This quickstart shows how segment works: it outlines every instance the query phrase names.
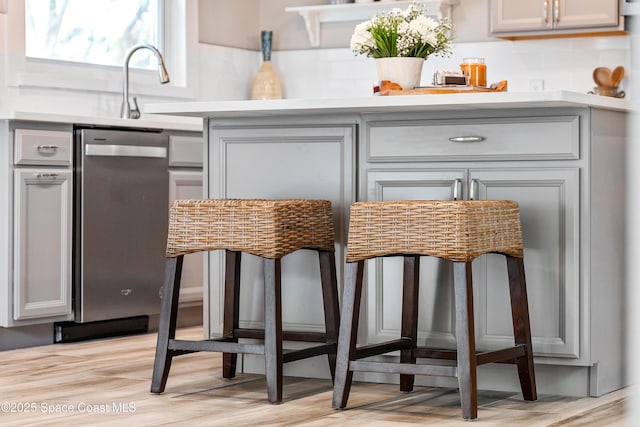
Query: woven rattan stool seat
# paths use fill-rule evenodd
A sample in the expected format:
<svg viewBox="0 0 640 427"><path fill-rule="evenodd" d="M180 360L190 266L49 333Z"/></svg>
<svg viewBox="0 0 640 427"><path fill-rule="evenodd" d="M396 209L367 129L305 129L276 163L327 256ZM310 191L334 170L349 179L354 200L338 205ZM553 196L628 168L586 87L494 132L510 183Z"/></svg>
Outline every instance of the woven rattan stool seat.
<svg viewBox="0 0 640 427"><path fill-rule="evenodd" d="M468 261L486 253L503 253L522 258L523 248L519 210L517 202L502 200L484 200L480 201L410 201L360 202L352 205L348 239L347 262L351 262L381 256L397 254L413 254L437 257L454 261Z"/></svg>
<svg viewBox="0 0 640 427"><path fill-rule="evenodd" d="M221 199L223 200L206 199L202 200L176 200L170 208L169 229L166 257L174 257L192 252L224 249L245 252L267 258L278 258L302 248L334 251L334 235L331 206L330 201L320 200L299 200Z"/></svg>

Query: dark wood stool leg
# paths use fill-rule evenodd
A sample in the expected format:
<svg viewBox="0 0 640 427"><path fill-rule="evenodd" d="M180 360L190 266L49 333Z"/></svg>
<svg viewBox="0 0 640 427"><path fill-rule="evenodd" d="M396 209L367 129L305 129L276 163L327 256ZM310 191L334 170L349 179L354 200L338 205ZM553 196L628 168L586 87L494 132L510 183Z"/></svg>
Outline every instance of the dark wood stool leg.
<svg viewBox="0 0 640 427"><path fill-rule="evenodd" d="M269 402L274 403L278 403L282 401L283 389L283 355L282 332L281 288L281 259L268 259L264 258L265 314L265 337L264 342L265 364L265 370Z"/></svg>
<svg viewBox="0 0 640 427"><path fill-rule="evenodd" d="M514 334L516 345L525 345L526 349L525 355L520 357L516 360L519 378L524 399L528 401L533 401L537 399L530 325L524 266L524 262L522 258L517 258L507 255L507 263Z"/></svg>
<svg viewBox="0 0 640 427"><path fill-rule="evenodd" d="M165 389L166 384L171 365L173 355L168 348L169 340L175 338L175 334L177 317L180 283L183 263L183 255L176 258L167 258L165 266L165 275L163 287L163 296L158 329L157 342L152 379L151 392L156 393L162 393Z"/></svg>
<svg viewBox="0 0 640 427"><path fill-rule="evenodd" d="M457 358L458 377L463 419L477 419L477 382L474 325L473 294L472 283L471 262L454 262L454 285L456 320Z"/></svg>
<svg viewBox="0 0 640 427"><path fill-rule="evenodd" d="M319 260L323 295L326 338L326 343L335 345L334 351L328 354L328 359L332 380L335 380L336 351L339 329L340 318L337 279L335 256L335 252L319 251Z"/></svg>
<svg viewBox="0 0 640 427"><path fill-rule="evenodd" d="M234 337L234 332L239 326L239 308L241 252L227 250L225 253L226 260L224 292L223 323L223 335L227 337ZM237 357L237 353L223 353L223 378L232 378L236 376ZM238 338L234 338L233 342L238 342Z"/></svg>
<svg viewBox="0 0 640 427"><path fill-rule="evenodd" d="M345 278L345 282L342 301L342 310L338 343L332 407L336 409L340 409L345 407L347 403L352 382L353 372L349 370L349 362L354 359L356 354L357 334L362 288L364 265L364 260L346 264Z"/></svg>
<svg viewBox="0 0 640 427"><path fill-rule="evenodd" d="M402 321L401 332L401 337L411 339L412 344L411 348L401 350L400 362L416 364L416 359L414 351L417 345L418 296L419 284L420 256L404 256L403 281ZM400 374L400 390L408 392L413 390L415 375Z"/></svg>

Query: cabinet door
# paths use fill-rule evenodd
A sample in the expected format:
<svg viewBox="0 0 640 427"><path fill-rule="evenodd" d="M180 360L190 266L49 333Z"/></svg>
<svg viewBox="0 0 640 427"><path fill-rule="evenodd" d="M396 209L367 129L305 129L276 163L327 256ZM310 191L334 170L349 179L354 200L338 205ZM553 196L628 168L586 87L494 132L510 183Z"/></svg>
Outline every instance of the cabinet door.
<svg viewBox="0 0 640 427"><path fill-rule="evenodd" d="M366 342L378 342L396 339L400 336L402 289L402 257L388 257L367 261L366 286L364 290L362 313L367 335ZM419 318L418 331L421 345L455 348L452 264L436 258L422 257L420 263ZM366 170L367 200L372 201L407 200L449 200L454 198L455 187L460 187L466 176L466 169L432 169L417 171L398 171Z"/></svg>
<svg viewBox="0 0 640 427"><path fill-rule="evenodd" d="M610 27L615 28L619 23L619 0L491 0L491 32L495 33L537 31L544 30L585 29L603 27Z"/></svg>
<svg viewBox="0 0 640 427"><path fill-rule="evenodd" d="M491 0L490 6L491 14L491 32L505 32L524 31L547 30L552 28L552 6L553 0Z"/></svg>
<svg viewBox="0 0 640 427"><path fill-rule="evenodd" d="M203 164L203 139L199 135L198 137L178 135L169 135L169 167L189 167L202 168Z"/></svg>
<svg viewBox="0 0 640 427"><path fill-rule="evenodd" d="M534 348L535 355L572 358L579 358L579 319L580 313L579 264L579 169L537 169L470 170L471 185L476 186L478 198L515 200L519 203L523 230L525 270ZM506 264L502 255L486 255L474 261L474 284L478 292L476 296L477 339L480 348L501 348L513 342L513 335L507 281Z"/></svg>
<svg viewBox="0 0 640 427"><path fill-rule="evenodd" d="M50 317L70 315L72 311L71 272L72 218L72 174L69 170L53 169L16 169L14 179L14 255L14 320Z"/></svg>
<svg viewBox="0 0 640 427"><path fill-rule="evenodd" d="M619 0L554 0L554 28L560 29L569 28L581 28L607 26L614 26L618 25L619 15Z"/></svg>
<svg viewBox="0 0 640 427"><path fill-rule="evenodd" d="M200 252L189 254L184 256L180 293L180 304L191 303L202 303L204 276L203 265L205 253ZM203 198L203 173L200 171L169 171L169 201L180 199L199 199Z"/></svg>
<svg viewBox="0 0 640 427"><path fill-rule="evenodd" d="M341 283L348 208L355 198L354 156L355 126L339 126L305 125L284 127L256 125L249 125L231 128L211 128L209 157L209 198L301 198L330 200L333 208L336 239L336 259L338 282ZM288 255L282 259L282 291L283 323L285 328L314 331L324 331L324 319L321 288L317 252L302 250ZM247 327L262 327L263 312L263 277L262 262L254 256L242 254L241 324ZM211 252L210 263L211 332L222 331L221 306L223 270L220 252Z"/></svg>

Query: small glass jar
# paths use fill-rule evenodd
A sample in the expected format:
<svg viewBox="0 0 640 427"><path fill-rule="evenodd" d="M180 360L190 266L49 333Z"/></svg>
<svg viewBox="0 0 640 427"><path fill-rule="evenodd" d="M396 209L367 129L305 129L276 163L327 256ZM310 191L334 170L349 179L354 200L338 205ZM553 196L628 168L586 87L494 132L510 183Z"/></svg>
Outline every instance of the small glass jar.
<svg viewBox="0 0 640 427"><path fill-rule="evenodd" d="M468 77L468 85L470 86L487 87L486 70L486 65L484 62L484 58L463 58L463 62L460 67L464 75Z"/></svg>

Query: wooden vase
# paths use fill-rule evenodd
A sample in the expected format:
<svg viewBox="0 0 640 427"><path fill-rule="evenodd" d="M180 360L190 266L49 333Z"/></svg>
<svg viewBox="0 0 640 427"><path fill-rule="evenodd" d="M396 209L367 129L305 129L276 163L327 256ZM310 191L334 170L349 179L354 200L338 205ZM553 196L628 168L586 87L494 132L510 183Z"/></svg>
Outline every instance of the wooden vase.
<svg viewBox="0 0 640 427"><path fill-rule="evenodd" d="M272 31L262 31L261 35L262 45L263 61L256 74L253 81L251 93L251 99L256 100L279 99L283 98L281 80L279 75L275 68L271 62L271 53Z"/></svg>

